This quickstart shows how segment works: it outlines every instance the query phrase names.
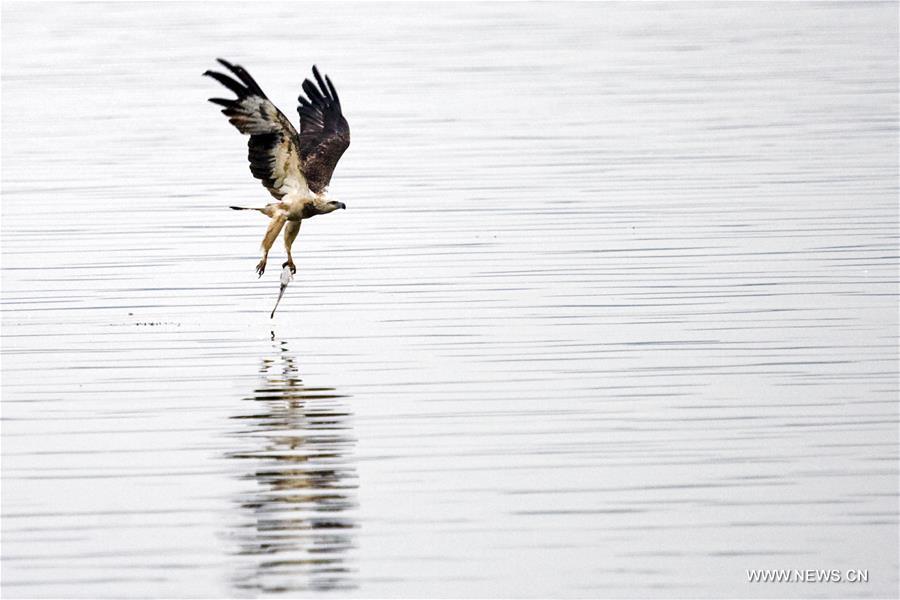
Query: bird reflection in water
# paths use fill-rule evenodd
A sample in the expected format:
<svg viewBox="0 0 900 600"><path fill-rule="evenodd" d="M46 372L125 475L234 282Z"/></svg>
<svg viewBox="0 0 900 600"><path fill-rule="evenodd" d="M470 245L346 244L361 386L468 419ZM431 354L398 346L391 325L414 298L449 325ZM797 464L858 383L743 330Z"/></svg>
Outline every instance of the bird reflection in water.
<svg viewBox="0 0 900 600"><path fill-rule="evenodd" d="M246 592L276 593L307 590L316 591L351 589L355 587L353 571L348 564L348 552L353 548L355 524L352 513L356 505L357 476L352 457L354 442L351 432L350 413L340 394L331 388L305 386L299 375L296 357L289 352L286 341L275 341L274 354L262 360L260 384L246 400L252 404L252 412L231 416L243 425L234 435L247 442L244 450L227 453L228 458L245 461L251 470L241 478L255 482L254 489L242 493L237 500L241 510L240 525L236 534L241 557L254 557L252 564L242 566L235 575L235 587Z"/></svg>

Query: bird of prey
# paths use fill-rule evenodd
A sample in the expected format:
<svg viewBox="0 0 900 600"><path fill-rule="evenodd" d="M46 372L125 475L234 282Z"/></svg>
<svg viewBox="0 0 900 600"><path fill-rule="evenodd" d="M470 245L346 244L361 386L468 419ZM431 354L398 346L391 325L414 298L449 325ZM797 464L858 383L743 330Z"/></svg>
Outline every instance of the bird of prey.
<svg viewBox="0 0 900 600"><path fill-rule="evenodd" d="M321 76L316 66L311 67L316 83L306 79L302 84L303 93L299 97L300 130L299 134L288 119L267 97L256 82L244 68L222 59L217 59L232 75L209 70L203 74L215 79L237 95L237 99L210 98L209 101L224 107L222 112L241 133L249 135L248 152L251 174L262 182L276 201L261 208L230 207L236 210L256 210L271 219L262 243L262 257L255 269L260 277L264 274L269 250L283 227L287 260L283 265L296 272L291 253L291 246L299 231L302 220L347 207L328 195L327 190L334 168L350 143L349 126L342 113L339 97L330 79Z"/></svg>

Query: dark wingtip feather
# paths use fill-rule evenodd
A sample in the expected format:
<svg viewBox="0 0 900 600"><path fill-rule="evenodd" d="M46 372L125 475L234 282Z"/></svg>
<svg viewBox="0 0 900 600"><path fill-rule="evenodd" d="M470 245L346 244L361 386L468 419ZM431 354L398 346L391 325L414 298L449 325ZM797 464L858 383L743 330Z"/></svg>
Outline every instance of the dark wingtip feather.
<svg viewBox="0 0 900 600"><path fill-rule="evenodd" d="M236 94L238 98L242 98L246 96L248 92L247 88L237 81L226 75L213 71L209 71L206 73Z"/></svg>
<svg viewBox="0 0 900 600"><path fill-rule="evenodd" d="M314 83L306 78L302 84L302 88L309 98L310 101L314 104L320 104L323 102L324 98L321 93L316 87Z"/></svg>
<svg viewBox="0 0 900 600"><path fill-rule="evenodd" d="M251 92L264 98L267 98L259 85L247 71L241 66L220 58L216 60L224 66L242 82Z"/></svg>
<svg viewBox="0 0 900 600"><path fill-rule="evenodd" d="M209 98L208 101L225 107L231 107L235 101L221 98Z"/></svg>
<svg viewBox="0 0 900 600"><path fill-rule="evenodd" d="M320 92L323 96L324 99L333 100L325 83L319 71L315 65L313 67L313 73L316 80L320 89Z"/></svg>
<svg viewBox="0 0 900 600"><path fill-rule="evenodd" d="M329 77L326 74L325 79L328 86L330 92L334 101L339 105L340 101L336 90Z"/></svg>

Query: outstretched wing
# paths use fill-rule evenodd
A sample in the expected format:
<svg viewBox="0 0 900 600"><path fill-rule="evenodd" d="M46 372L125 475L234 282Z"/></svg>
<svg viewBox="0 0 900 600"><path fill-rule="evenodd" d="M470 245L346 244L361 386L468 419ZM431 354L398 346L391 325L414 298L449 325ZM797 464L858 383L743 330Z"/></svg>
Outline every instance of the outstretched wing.
<svg viewBox="0 0 900 600"><path fill-rule="evenodd" d="M298 134L290 122L265 95L259 86L244 68L221 59L217 59L237 80L228 75L213 71L206 71L204 75L214 78L237 95L237 99L210 98L211 102L223 106L222 112L241 133L250 135L248 156L253 177L261 180L263 184L277 200L290 193L305 193L309 186L303 172Z"/></svg>
<svg viewBox="0 0 900 600"><path fill-rule="evenodd" d="M316 66L313 66L313 74L319 86L307 79L303 82L302 87L308 98L301 94L298 99L299 103L300 127L299 144L302 169L311 190L318 193L328 186L337 163L350 144L350 133L348 124L341 111L340 101L333 85L327 76L323 79Z"/></svg>

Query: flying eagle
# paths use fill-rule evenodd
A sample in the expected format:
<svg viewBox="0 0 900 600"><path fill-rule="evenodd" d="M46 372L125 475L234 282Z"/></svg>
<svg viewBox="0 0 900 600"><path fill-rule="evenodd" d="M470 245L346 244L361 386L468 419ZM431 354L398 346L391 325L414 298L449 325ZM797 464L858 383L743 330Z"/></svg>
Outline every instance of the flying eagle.
<svg viewBox="0 0 900 600"><path fill-rule="evenodd" d="M269 250L283 227L287 261L283 264L296 272L291 253L291 246L298 233L303 219L347 208L344 204L329 197L327 191L334 168L350 143L349 125L342 114L338 95L330 79L321 76L316 66L311 67L318 86L307 78L301 85L307 97L299 96L300 133L296 131L289 120L267 97L256 82L244 68L221 59L217 59L234 77L208 69L204 74L215 79L237 95L236 99L209 98L210 102L223 106L222 112L241 133L250 135L248 156L252 175L259 179L277 201L260 208L230 207L236 210L257 210L271 219L262 244L262 257L255 269L260 277L264 274Z"/></svg>

